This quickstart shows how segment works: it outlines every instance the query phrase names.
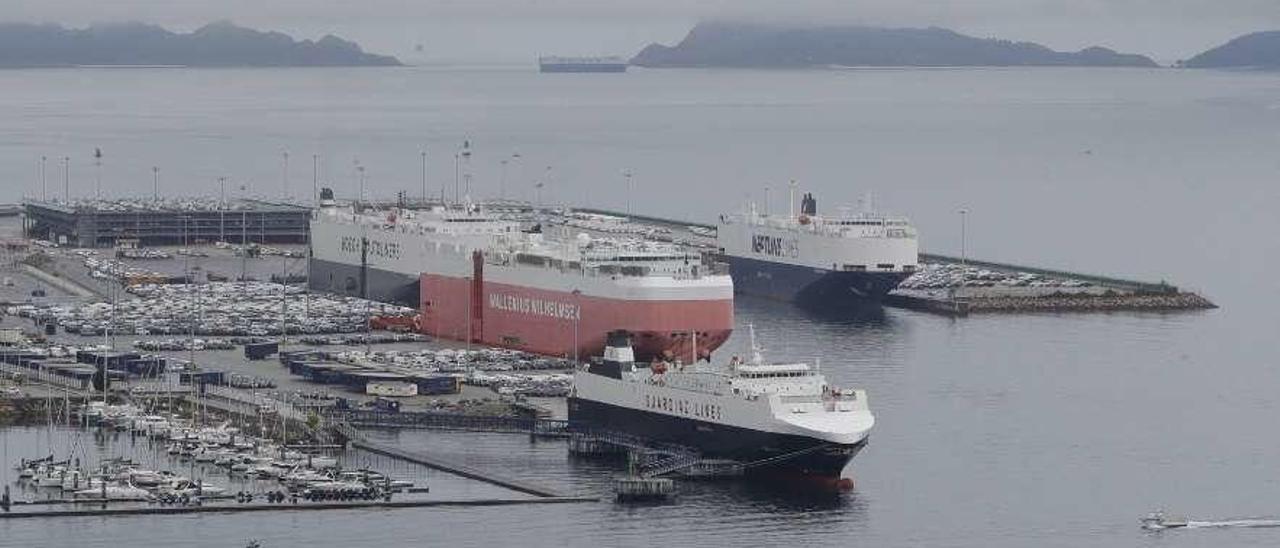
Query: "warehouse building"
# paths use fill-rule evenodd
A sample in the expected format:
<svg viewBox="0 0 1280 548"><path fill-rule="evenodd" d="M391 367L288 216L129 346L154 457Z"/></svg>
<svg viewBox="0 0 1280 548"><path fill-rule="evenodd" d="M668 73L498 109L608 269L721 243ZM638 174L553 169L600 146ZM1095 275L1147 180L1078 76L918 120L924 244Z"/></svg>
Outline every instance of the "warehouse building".
<svg viewBox="0 0 1280 548"><path fill-rule="evenodd" d="M75 247L111 247L124 246L191 245L221 241L236 243L306 243L311 209L299 205L244 199L227 201L205 200L148 199L144 200L86 200L70 202L24 202L23 230L29 238L46 240Z"/></svg>

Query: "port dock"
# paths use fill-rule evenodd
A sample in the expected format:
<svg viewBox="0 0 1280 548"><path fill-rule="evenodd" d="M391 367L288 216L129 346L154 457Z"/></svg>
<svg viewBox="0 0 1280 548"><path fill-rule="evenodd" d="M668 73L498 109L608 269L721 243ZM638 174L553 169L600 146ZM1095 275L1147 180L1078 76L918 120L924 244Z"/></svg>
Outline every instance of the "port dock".
<svg viewBox="0 0 1280 548"><path fill-rule="evenodd" d="M885 297L885 305L951 316L987 313L1142 311L1159 312L1212 309L1217 306L1201 295L1164 282L1149 282L1035 267L922 253L920 257L921 270Z"/></svg>

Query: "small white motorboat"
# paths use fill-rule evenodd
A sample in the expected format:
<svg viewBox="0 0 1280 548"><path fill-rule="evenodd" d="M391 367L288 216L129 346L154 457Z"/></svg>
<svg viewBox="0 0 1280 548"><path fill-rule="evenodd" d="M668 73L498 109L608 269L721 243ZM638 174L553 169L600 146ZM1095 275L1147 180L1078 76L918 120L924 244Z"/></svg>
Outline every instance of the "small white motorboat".
<svg viewBox="0 0 1280 548"><path fill-rule="evenodd" d="M83 497L102 497L111 500L146 500L151 497L151 493L144 489L127 484L125 485L112 485L100 486L95 489L85 489L74 493L75 495Z"/></svg>
<svg viewBox="0 0 1280 548"><path fill-rule="evenodd" d="M225 488L210 484L199 483L190 480L182 479L167 485L160 486L157 490L158 493L180 496L215 496L224 494L226 490Z"/></svg>
<svg viewBox="0 0 1280 548"><path fill-rule="evenodd" d="M1141 527L1147 530L1161 530L1175 528L1182 528L1187 526L1188 522L1187 518L1180 516L1171 516L1162 511L1154 511L1140 519Z"/></svg>

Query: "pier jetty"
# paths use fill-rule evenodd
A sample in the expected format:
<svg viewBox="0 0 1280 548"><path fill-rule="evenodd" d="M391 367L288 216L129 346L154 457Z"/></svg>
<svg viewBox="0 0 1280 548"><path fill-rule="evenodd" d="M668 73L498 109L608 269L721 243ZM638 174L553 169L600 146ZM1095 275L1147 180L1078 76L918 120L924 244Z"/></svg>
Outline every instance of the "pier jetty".
<svg viewBox="0 0 1280 548"><path fill-rule="evenodd" d="M920 254L921 270L885 297L885 305L951 316L964 316L974 313L1081 312L1142 311L1161 312L1213 309L1217 305L1201 295L1164 282L1147 282L1097 275L929 254Z"/></svg>

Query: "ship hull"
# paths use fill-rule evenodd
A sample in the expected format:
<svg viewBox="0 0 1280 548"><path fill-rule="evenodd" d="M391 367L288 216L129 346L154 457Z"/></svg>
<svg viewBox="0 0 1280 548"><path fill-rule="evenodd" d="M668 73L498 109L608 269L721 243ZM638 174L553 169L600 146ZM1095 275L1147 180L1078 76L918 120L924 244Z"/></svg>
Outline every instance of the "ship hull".
<svg viewBox="0 0 1280 548"><path fill-rule="evenodd" d="M840 271L739 257L727 256L736 293L793 302L807 308L819 310L837 310L864 305L880 303L886 294L895 288L912 273L904 272Z"/></svg>
<svg viewBox="0 0 1280 548"><path fill-rule="evenodd" d="M691 300L610 298L566 291L540 289L514 284L425 273L421 278L419 331L436 337L514 349L551 356L586 359L603 353L608 332L621 329L632 333L636 359L643 361L663 359L691 362L695 354L704 359L729 338L733 324L733 298Z"/></svg>
<svg viewBox="0 0 1280 548"><path fill-rule="evenodd" d="M417 307L419 303L419 277L370 266L313 258L309 262L308 283L312 291L320 291L357 297L409 307Z"/></svg>
<svg viewBox="0 0 1280 548"><path fill-rule="evenodd" d="M853 445L838 444L803 436L750 429L615 405L578 397L570 397L568 403L568 418L575 427L621 432L656 442L670 443L698 449L705 458L728 459L746 464L776 458L774 462L748 468L747 475L790 479L798 477L836 479L841 478L847 465L866 445L866 438Z"/></svg>

